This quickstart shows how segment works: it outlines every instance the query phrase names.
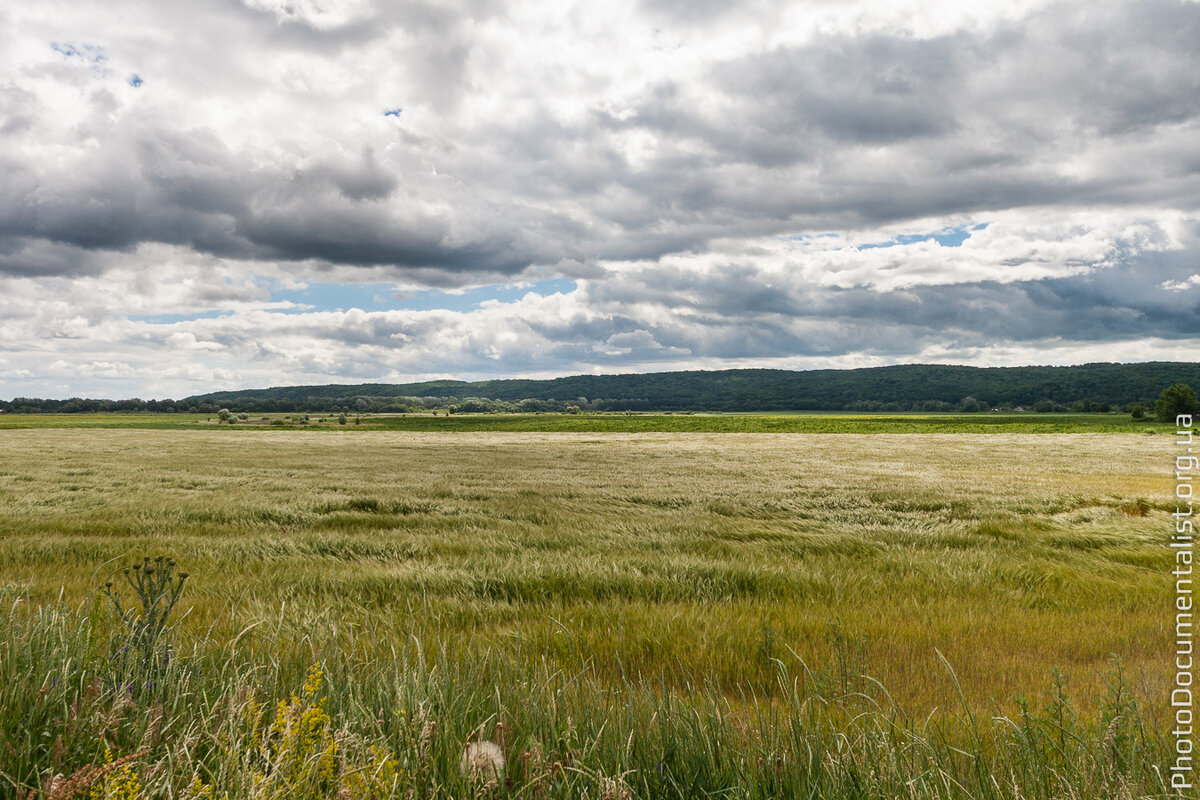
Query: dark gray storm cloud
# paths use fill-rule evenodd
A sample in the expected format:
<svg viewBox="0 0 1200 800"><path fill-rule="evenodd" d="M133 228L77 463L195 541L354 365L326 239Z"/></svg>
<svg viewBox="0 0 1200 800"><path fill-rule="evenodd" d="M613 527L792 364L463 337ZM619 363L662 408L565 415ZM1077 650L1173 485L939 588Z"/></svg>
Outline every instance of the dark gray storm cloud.
<svg viewBox="0 0 1200 800"><path fill-rule="evenodd" d="M845 33L717 60L686 80L662 76L632 98L632 113L620 116L599 106L588 117L568 119L534 86L525 87L538 109L518 117L478 118L456 110L499 78L471 72L471 61L495 44L471 38L477 10L428 5L379 6L365 18L330 27L228 5L259 32L263 50L311 50L319 67L334 67L345 54L404 32L394 58L408 85L396 94L425 102L425 133L398 147L386 131L311 153L285 149L271 160L215 125L178 127L168 115L115 112L102 86L83 91L94 112L75 134L79 156L36 166L9 156L0 162L0 235L8 272L43 275L49 263L12 257L26 242L120 251L148 241L179 244L219 256L417 269L441 269L458 276L508 274L567 258L636 259L703 247L714 237L891 223L928 216L1063 204L1160 203L1166 181L1174 208L1196 209L1200 136L1172 137L1167 129L1194 125L1200 108L1200 4L1160 0L1146 3L1055 4L992 28L920 38L901 32ZM0 137L10 144L34 145L38 101L17 75L0 94ZM652 153L633 161L621 136L631 131L653 137ZM1122 154L1142 143L1154 156L1138 164L1122 163ZM1063 170L1062 163L1080 156L1094 161L1092 170ZM346 120L348 130L362 131L362 120Z"/></svg>

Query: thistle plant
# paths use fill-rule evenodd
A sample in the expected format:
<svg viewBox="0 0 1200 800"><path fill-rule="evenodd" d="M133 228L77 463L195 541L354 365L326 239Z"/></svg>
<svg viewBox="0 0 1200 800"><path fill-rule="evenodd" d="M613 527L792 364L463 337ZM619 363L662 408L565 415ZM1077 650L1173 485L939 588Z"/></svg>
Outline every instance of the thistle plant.
<svg viewBox="0 0 1200 800"><path fill-rule="evenodd" d="M123 569L122 574L126 582L133 590L140 608L132 604L128 608L123 604L112 580L105 581L104 590L123 626L123 634L119 646L119 652L131 652L136 655L143 675L151 671L157 662L157 657L164 649L164 636L169 616L181 596L188 572L176 571L176 562L164 556L152 558L146 556L140 564L135 563Z"/></svg>

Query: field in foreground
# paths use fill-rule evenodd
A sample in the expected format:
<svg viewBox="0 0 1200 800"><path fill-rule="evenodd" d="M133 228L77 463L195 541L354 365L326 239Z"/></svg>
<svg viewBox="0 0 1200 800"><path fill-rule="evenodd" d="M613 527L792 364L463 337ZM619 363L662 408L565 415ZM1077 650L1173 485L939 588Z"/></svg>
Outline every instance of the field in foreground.
<svg viewBox="0 0 1200 800"><path fill-rule="evenodd" d="M736 796L971 797L1147 796L1164 791L1152 768L1163 764L1163 698L1169 676L1167 512L1169 438L1139 435L774 435L347 432L339 437L229 428L207 431L13 429L0 435L0 569L6 583L0 675L0 772L25 789L129 753L146 752L95 780L100 788L135 769L139 783L178 795L193 777L233 796L303 796L292 778L323 796L461 795L484 791L526 796L691 796L728 789ZM148 674L109 657L117 627L96 594L108 574L140 553L169 555L190 571L173 659ZM459 775L463 742L496 739L510 761L494 790ZM389 788L353 782L352 777L389 775ZM316 663L326 675L300 688Z"/></svg>

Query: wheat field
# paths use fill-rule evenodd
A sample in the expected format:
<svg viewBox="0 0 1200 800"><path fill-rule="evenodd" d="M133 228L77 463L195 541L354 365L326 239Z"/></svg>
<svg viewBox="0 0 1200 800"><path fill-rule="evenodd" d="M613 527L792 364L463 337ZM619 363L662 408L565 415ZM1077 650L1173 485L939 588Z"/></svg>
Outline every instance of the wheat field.
<svg viewBox="0 0 1200 800"><path fill-rule="evenodd" d="M958 748L1003 752L997 732L970 734L968 720L1016 719L1070 708L1082 727L1113 724L1113 687L1136 706L1147 744L1127 791L1150 794L1170 665L1169 436L1139 434L614 434L507 432L69 430L47 428L0 432L0 567L10 683L20 663L38 688L37 657L12 655L20 637L49 636L29 614L58 614L58 648L95 648L96 629L115 630L97 590L133 558L167 555L191 573L171 633L175 651L197 659L244 693L287 697L317 664L326 672L330 726L388 711L354 704L354 681L397 682L389 669L406 675L457 674L495 708L455 723L462 739L502 719L504 747L528 766L531 744L514 744L515 711L499 708L501 691L532 692L533 676L572 676L587 698L570 723L592 729L602 770L532 783L512 769L501 786L458 785L452 744L437 781L406 767L422 797L482 791L537 797L536 786L560 796L594 796L602 789L689 797L677 772L669 785L629 762L633 742L666 701L716 708L727 735L748 743L765 714L810 714L805 697L860 697L931 725ZM25 791L67 764L51 765L52 745L31 743L0 770ZM740 776L712 767L702 784L773 796L762 776ZM191 749L187 768L200 787L246 797ZM178 772L144 754L140 780L181 793ZM604 725L628 728L625 762L599 744L614 733ZM995 796L1064 796L1025 787L1015 775ZM958 776L964 795L950 783L917 796L981 796ZM9 736L18 738L21 694L8 698ZM828 723L852 725L856 713L840 704ZM81 655L72 678L81 692L89 658ZM76 763L102 762L82 744Z"/></svg>

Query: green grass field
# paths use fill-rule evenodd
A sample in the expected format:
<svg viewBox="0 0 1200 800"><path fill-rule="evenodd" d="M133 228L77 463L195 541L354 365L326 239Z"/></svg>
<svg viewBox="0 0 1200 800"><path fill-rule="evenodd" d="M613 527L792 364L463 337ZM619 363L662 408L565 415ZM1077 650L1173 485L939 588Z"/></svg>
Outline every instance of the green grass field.
<svg viewBox="0 0 1200 800"><path fill-rule="evenodd" d="M1168 525L1171 441L1159 426L1099 415L853 417L844 415L384 417L342 426L314 414L303 429L147 416L5 417L0 435L0 736L0 771L9 785L50 798L52 776L96 769L89 791L139 797L628 797L1162 797L1170 636ZM97 592L108 576L141 554L170 556L190 572L173 633L174 658L148 678L120 659L120 629ZM509 763L494 777L460 770L464 742L495 740ZM301 690L314 664L325 671Z"/></svg>
<svg viewBox="0 0 1200 800"><path fill-rule="evenodd" d="M349 415L346 426L338 423L338 414L310 413L306 425L297 421L303 414L252 414L228 427L211 414L153 414L129 413L65 414L0 414L0 429L59 428L121 428L178 430L206 430L215 427L256 430L265 427L281 427L288 430L383 430L425 432L497 432L668 433L1075 433L1169 432L1171 427L1148 419L1135 421L1125 414L923 414L913 413L886 415L831 412L766 413L762 414L684 414L680 413L594 414L463 414L450 416L429 414Z"/></svg>

